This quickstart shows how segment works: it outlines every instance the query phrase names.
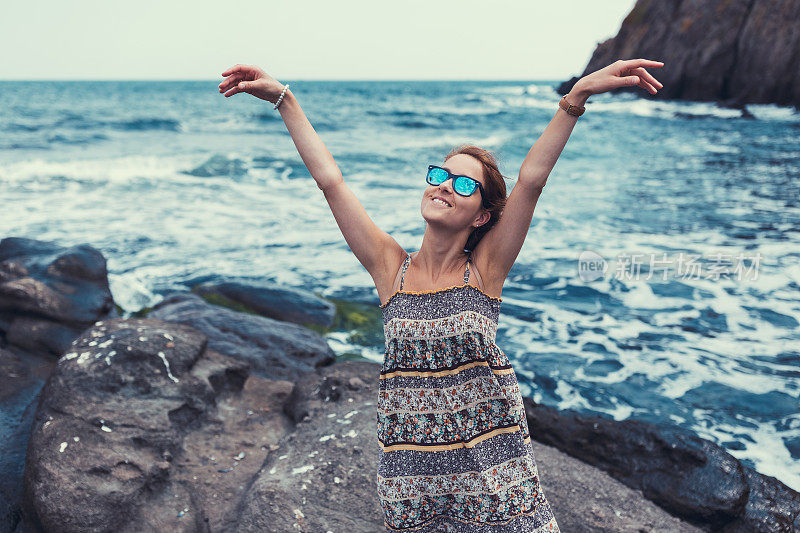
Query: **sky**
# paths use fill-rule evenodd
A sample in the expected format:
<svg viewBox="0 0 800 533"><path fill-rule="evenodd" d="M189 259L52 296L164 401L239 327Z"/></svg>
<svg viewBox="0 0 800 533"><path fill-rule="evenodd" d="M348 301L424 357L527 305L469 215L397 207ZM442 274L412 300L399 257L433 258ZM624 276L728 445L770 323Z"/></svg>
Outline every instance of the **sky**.
<svg viewBox="0 0 800 533"><path fill-rule="evenodd" d="M0 9L0 80L207 80L221 78L221 72L238 63L256 64L278 80L396 79L401 80L565 80L581 74L598 43L615 35L636 0L493 0L410 0L390 2L378 0L221 0L216 2L173 0L48 0L8 1Z"/></svg>

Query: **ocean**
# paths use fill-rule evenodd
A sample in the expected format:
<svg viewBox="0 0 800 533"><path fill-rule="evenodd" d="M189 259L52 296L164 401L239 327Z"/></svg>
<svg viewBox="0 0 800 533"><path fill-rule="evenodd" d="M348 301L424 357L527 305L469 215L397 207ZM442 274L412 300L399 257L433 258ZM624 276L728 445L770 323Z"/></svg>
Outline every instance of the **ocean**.
<svg viewBox="0 0 800 533"><path fill-rule="evenodd" d="M769 105L747 105L748 115L710 103L648 100L629 94L591 96L536 206L528 237L505 283L497 343L512 361L524 394L540 403L684 427L719 444L745 463L800 491L800 112ZM106 255L113 298L128 314L155 303L166 293L203 281L230 279L271 282L377 306L379 302L372 280L347 246L323 196L303 164L279 114L270 103L242 93L227 99L216 91L221 78L207 81L0 82L0 235L57 241L65 247L87 242ZM557 110L559 81L282 81L288 84L373 220L410 252L418 250L426 224L419 211L427 165L440 163L453 145L469 142L496 152L510 192L524 157ZM326 337L337 354L355 353L380 363L384 340L335 331Z"/></svg>

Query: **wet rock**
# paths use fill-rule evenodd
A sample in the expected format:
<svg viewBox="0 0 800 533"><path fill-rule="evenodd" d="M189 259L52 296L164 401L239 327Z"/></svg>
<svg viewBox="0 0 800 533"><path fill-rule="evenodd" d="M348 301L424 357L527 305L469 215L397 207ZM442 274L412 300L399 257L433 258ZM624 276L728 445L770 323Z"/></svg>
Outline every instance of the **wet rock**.
<svg viewBox="0 0 800 533"><path fill-rule="evenodd" d="M241 159L235 158L230 158L221 154L214 154L200 165L193 169L186 171L182 171L182 173L199 177L225 176L230 177L240 177L246 175L248 171L245 163Z"/></svg>
<svg viewBox="0 0 800 533"><path fill-rule="evenodd" d="M614 533L621 532L664 532L699 533L707 529L693 525L670 514L653 502L644 497L641 491L630 487L615 479L605 472L544 443L533 441L533 449L542 488L549 501L561 531L566 532Z"/></svg>
<svg viewBox="0 0 800 533"><path fill-rule="evenodd" d="M4 334L7 342L30 352L60 356L68 347L71 341L96 320L109 316L113 309L113 302L108 283L105 259L99 251L85 244L65 248L55 243L24 238L10 237L0 240L0 329Z"/></svg>
<svg viewBox="0 0 800 533"><path fill-rule="evenodd" d="M294 379L321 366L335 362L335 354L321 335L302 326L252 314L242 313L208 303L194 293L173 293L157 304L147 317L190 325L201 331L207 336L210 348L249 363L251 372L270 379Z"/></svg>
<svg viewBox="0 0 800 533"><path fill-rule="evenodd" d="M333 304L307 291L284 287L274 284L263 284L255 285L236 282L209 282L193 287L192 291L215 303L214 299L219 299L221 304L231 307L238 305L251 312L277 320L291 322L305 326L314 325L322 327L330 327L333 323L336 309Z"/></svg>
<svg viewBox="0 0 800 533"><path fill-rule="evenodd" d="M790 531L792 523L800 512L800 494L773 477L760 474L743 464L718 445L680 428L666 428L638 420L616 421L606 416L585 414L538 404L529 398L524 398L529 427L537 439L607 472L616 479L641 492L647 498L673 514L697 525L730 531Z"/></svg>
<svg viewBox="0 0 800 533"><path fill-rule="evenodd" d="M38 398L38 394L55 363L52 357L26 353L16 348L0 348L0 533L8 533L14 530L20 520L21 504L21 491L26 449Z"/></svg>

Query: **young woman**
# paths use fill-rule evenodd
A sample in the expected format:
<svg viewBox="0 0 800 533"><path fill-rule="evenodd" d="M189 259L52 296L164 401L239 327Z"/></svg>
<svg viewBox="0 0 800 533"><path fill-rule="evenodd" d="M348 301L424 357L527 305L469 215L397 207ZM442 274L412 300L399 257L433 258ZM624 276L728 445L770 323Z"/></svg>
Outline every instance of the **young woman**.
<svg viewBox="0 0 800 533"><path fill-rule="evenodd" d="M555 532L560 530L540 484L518 382L506 355L495 343L503 284L525 240L538 199L588 97L620 87L637 85L654 94L663 86L644 67L663 67L663 62L636 59L620 60L579 80L559 104L555 115L524 159L517 182L507 199L504 179L491 152L467 144L454 148L439 165L429 165L420 210L427 224L419 251L409 255L390 235L378 228L344 180L339 168L308 120L291 90L254 65L237 65L223 72L219 92L229 97L241 91L276 104L303 161L325 197L349 247L373 278L381 303L387 348L380 376L377 415L380 458L377 474L378 491L387 531Z"/></svg>

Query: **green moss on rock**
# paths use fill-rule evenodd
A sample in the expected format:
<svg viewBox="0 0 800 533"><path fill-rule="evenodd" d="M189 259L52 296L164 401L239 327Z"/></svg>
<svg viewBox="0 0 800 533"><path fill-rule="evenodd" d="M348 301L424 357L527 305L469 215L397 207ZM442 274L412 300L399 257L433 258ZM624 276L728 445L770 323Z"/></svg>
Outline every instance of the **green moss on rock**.
<svg viewBox="0 0 800 533"><path fill-rule="evenodd" d="M383 330L380 310L376 306L339 299L329 299L336 307L336 312L331 330L340 331L349 331L351 335L347 338L349 343L367 346L372 346L384 343Z"/></svg>
<svg viewBox="0 0 800 533"><path fill-rule="evenodd" d="M209 292L202 292L197 288L193 288L192 292L198 295L210 304L225 307L235 311L262 316L256 310L246 305L226 297L217 293Z"/></svg>

